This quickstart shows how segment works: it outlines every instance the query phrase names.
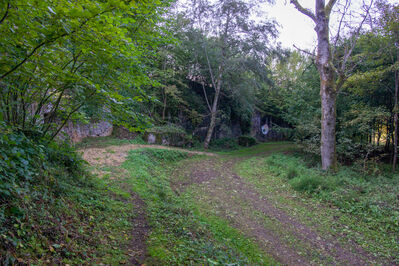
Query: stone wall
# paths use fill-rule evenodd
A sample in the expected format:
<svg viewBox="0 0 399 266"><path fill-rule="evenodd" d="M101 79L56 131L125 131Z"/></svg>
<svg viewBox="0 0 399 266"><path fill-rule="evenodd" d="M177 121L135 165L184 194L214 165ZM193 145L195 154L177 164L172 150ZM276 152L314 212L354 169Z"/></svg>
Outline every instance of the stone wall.
<svg viewBox="0 0 399 266"><path fill-rule="evenodd" d="M113 127L112 123L105 121L92 122L87 124L85 124L78 122L69 121L62 129L59 135L60 139L69 139L72 143L76 143L87 137L101 137L110 136L113 131Z"/></svg>

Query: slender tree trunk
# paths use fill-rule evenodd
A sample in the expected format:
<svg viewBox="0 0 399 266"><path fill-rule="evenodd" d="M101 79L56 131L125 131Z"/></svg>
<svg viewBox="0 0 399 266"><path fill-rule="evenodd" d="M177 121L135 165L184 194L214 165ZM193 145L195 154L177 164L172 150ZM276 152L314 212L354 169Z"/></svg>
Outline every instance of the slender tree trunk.
<svg viewBox="0 0 399 266"><path fill-rule="evenodd" d="M393 155L392 170L395 171L396 169L397 159L398 147L397 149L398 141L398 103L399 83L399 72L397 69L395 72L395 88L394 107L394 141L393 146L394 144L393 151ZM397 57L397 62L399 62L399 50L398 48Z"/></svg>
<svg viewBox="0 0 399 266"><path fill-rule="evenodd" d="M384 147L385 152L389 152L390 138L390 129L391 131L390 127L391 123L390 122L390 118L388 118L386 122L386 136L385 149ZM391 116L392 118L392 113Z"/></svg>
<svg viewBox="0 0 399 266"><path fill-rule="evenodd" d="M164 99L163 100L163 107L162 114L162 118L163 122L165 120L165 116L167 104L167 97L166 90L164 87L163 95Z"/></svg>
<svg viewBox="0 0 399 266"><path fill-rule="evenodd" d="M217 83L217 88L215 89L215 93L212 105L211 112L211 120L208 128L206 137L204 143L204 147L206 150L209 146L210 141L212 137L213 132L216 124L217 112L218 102L220 94L221 84L221 78Z"/></svg>
<svg viewBox="0 0 399 266"><path fill-rule="evenodd" d="M381 129L380 124L378 124L377 133L377 147L380 146L381 133L382 127Z"/></svg>
<svg viewBox="0 0 399 266"><path fill-rule="evenodd" d="M315 29L318 37L318 44L316 62L320 76L321 86L320 90L322 111L321 124L321 151L322 169L327 170L331 169L335 170L337 166L336 151L336 139L335 135L336 119L336 92L334 70L331 65L332 63L332 58L329 40L329 18L326 13L324 1L322 0L316 0L316 25Z"/></svg>

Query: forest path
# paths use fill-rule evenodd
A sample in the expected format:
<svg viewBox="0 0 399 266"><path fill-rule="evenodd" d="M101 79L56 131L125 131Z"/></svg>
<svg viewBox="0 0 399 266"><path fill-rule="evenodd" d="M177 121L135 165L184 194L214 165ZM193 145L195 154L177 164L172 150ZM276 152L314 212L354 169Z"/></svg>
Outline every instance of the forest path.
<svg viewBox="0 0 399 266"><path fill-rule="evenodd" d="M304 196L293 195L293 191L278 188L271 193L265 192L260 189L249 179L238 174L243 165L248 165L248 161L255 162L257 157L263 157L278 152L289 152L294 147L286 143L275 143L251 148L224 156L195 159L183 163L181 167L176 169L173 174L172 188L179 194L189 193L201 207L201 212L218 216L228 221L228 223L252 239L268 254L284 265L318 265L322 264L335 265L359 265L384 264L366 252L352 240L347 238L345 234L332 233L324 228L329 227L328 220L336 217L325 217L321 220L328 223L323 225L316 217L329 215L323 212L327 207L307 202ZM298 210L302 208L307 214L307 218L297 216ZM273 178L262 176L256 176L260 179L269 178L270 185L274 182ZM257 165L250 165L251 169ZM341 228L346 229L343 223ZM298 197L304 198L300 201Z"/></svg>
<svg viewBox="0 0 399 266"><path fill-rule="evenodd" d="M216 154L207 152L195 151L172 147L157 145L127 144L122 145L110 145L103 147L87 147L79 149L80 152L84 160L88 162L93 168L92 173L100 177L100 178L108 174L110 179L119 180L123 181L128 175L127 170L119 166L126 160L129 151L143 148L162 149L183 151L193 155L206 155L212 157L217 156ZM138 194L133 192L124 182L120 182L124 189L124 190L129 191L130 197L128 201L132 204L134 216L131 221L132 226L131 231L131 240L125 248L129 257L128 265L141 265L145 262L147 254L147 246L146 242L150 231L150 227L147 216L147 207L145 202Z"/></svg>
<svg viewBox="0 0 399 266"><path fill-rule="evenodd" d="M309 200L303 195L294 193L281 177L268 176L263 173L251 177L247 173L261 166L256 161L272 154L282 152L291 152L295 147L289 143L267 143L229 153L219 154L186 150L177 148L154 145L140 145L134 144L116 145L99 148L86 148L81 150L84 159L94 166L96 172L100 177L105 174L115 174L115 178L123 180L122 176L127 174L123 168L119 167L126 159L129 150L144 148L169 149L184 151L190 154L207 155L185 159L178 164L170 174L170 182L173 189L177 194L182 195L188 193L200 208L201 212L219 217L227 221L229 225L237 229L247 237L251 238L265 253L270 255L277 261L284 265L318 265L322 264L335 265L365 265L386 264L365 251L354 239L347 235L347 228L345 224L337 224L336 218L340 215L339 211L333 212L331 208ZM128 251L130 258L129 265L139 265L146 260L146 242L150 229L146 214L146 203L136 194L130 191L131 197L130 201L134 207L135 216L132 221L132 235L133 241L129 244ZM263 187L266 181L268 189L264 190L255 181L262 180ZM333 223L336 230L329 230ZM114 170L109 171L107 167Z"/></svg>

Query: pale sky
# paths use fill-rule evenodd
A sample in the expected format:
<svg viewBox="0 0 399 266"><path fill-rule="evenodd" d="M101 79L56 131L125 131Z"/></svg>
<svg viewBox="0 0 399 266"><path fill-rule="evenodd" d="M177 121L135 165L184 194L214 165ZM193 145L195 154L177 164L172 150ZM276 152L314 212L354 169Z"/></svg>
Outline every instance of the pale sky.
<svg viewBox="0 0 399 266"><path fill-rule="evenodd" d="M293 44L303 49L310 49L315 45L316 35L313 29L314 28L314 24L311 19L300 13L294 8L292 4L289 4L289 0L276 0L276 4L272 6L268 6L266 11L271 19L272 17L282 26L279 28L280 34L277 41L281 43L283 47L289 48L293 48ZM314 4L314 0L298 0L303 6L308 8L312 8Z"/></svg>
<svg viewBox="0 0 399 266"><path fill-rule="evenodd" d="M276 41L281 43L282 47L294 49L293 44L302 49L314 50L316 43L316 34L314 30L314 22L308 17L297 11L291 3L290 5L290 0L276 0L274 5L264 4L265 8L262 11L266 13L268 18L272 18L280 24L279 31L279 35ZM335 6L330 20L331 27L335 26L339 20L339 16L334 11L342 7L344 0L339 0ZM356 15L356 12L360 10L360 6L363 1L369 4L371 0L351 0L351 7L350 11ZM297 0L303 7L314 10L315 4L315 0ZM399 0L388 0L389 3L394 4L399 4ZM183 4L183 5L190 0L178 0L178 3ZM358 24L353 23L353 27Z"/></svg>
<svg viewBox="0 0 399 266"><path fill-rule="evenodd" d="M289 0L275 0L275 5L267 7L266 11L271 19L273 18L281 25L279 37L277 41L281 43L283 47L289 48L293 48L293 44L302 49L308 49L313 50L316 43L316 34L314 30L314 24L312 20L295 9L293 5L289 3ZM297 0L304 7L314 10L315 0ZM363 0L351 0L356 4L361 4ZM334 19L337 20L337 17L331 16L331 24L334 25ZM399 0L391 0L388 2L398 4Z"/></svg>

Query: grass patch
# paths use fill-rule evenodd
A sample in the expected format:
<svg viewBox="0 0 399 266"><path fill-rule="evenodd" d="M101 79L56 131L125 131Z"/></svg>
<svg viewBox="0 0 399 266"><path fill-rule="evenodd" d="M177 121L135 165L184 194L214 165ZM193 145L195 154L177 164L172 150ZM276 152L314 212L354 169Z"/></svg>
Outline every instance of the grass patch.
<svg viewBox="0 0 399 266"><path fill-rule="evenodd" d="M399 262L399 201L397 197L399 189L399 179L397 175L389 174L370 176L365 176L352 168L342 166L337 173L327 173L322 171L317 167L309 167L305 159L300 155L275 154L271 156L263 158L258 157L246 160L239 164L238 168L239 174L247 179L264 195L279 203L289 213L295 213L296 217L306 224L310 219L317 224L319 230L328 234L332 233L354 239L371 253L397 263Z"/></svg>
<svg viewBox="0 0 399 266"><path fill-rule="evenodd" d="M128 170L131 177L128 181L132 187L146 202L147 206L149 222L153 229L148 240L148 251L150 256L146 263L152 265L180 265L201 264L205 265L228 264L238 265L247 264L267 264L269 260L257 250L255 245L236 230L229 226L227 222L215 216L204 214L188 192L179 196L171 188L169 175L176 162L189 156L185 153L180 151L152 149L146 148L130 152L127 160L122 166Z"/></svg>
<svg viewBox="0 0 399 266"><path fill-rule="evenodd" d="M141 136L137 136L136 138L131 140L129 139L123 139L117 138L113 136L109 136L105 137L89 137L85 138L80 142L74 145L78 149L91 147L89 148L104 148L108 146L114 146L130 144L146 144L148 143L144 141Z"/></svg>
<svg viewBox="0 0 399 266"><path fill-rule="evenodd" d="M272 153L272 152L285 151L295 150L297 148L290 142L269 142L265 143L261 143L254 146L240 149L233 151L221 153L223 154L236 157L245 157L259 155L266 155Z"/></svg>

